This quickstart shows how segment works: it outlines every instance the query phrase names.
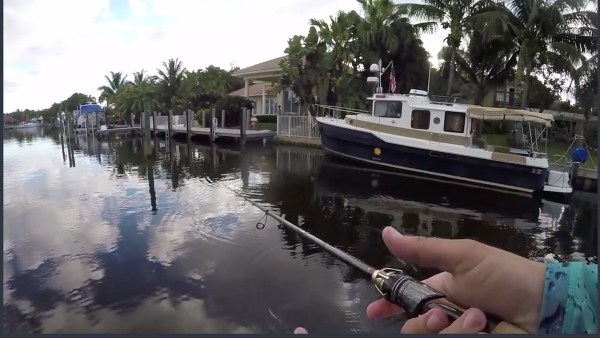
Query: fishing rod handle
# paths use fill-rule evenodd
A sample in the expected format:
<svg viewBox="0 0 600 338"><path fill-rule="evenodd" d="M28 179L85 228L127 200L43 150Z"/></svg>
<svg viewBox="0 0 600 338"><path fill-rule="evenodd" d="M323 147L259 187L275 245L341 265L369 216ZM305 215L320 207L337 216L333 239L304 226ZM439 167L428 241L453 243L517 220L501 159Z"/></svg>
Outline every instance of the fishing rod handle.
<svg viewBox="0 0 600 338"><path fill-rule="evenodd" d="M375 282L376 286L387 300L402 307L410 318L423 314L436 307L446 313L450 322L457 320L466 310L462 307L451 302L443 295L420 281L402 273L387 273L385 278L375 278ZM524 330L497 317L486 313L487 323L484 331L488 333L529 333Z"/></svg>

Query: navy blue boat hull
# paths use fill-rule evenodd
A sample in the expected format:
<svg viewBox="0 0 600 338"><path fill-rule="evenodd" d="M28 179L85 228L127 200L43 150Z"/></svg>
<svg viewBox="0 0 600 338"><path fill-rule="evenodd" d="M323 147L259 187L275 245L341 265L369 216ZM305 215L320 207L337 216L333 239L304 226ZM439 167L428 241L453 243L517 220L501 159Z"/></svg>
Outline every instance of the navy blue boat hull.
<svg viewBox="0 0 600 338"><path fill-rule="evenodd" d="M368 132L359 131L318 122L323 150L328 154L387 168L434 178L461 182L466 184L502 190L523 192L537 194L542 192L549 170L535 167L482 159L466 156L461 156L401 145L388 143Z"/></svg>

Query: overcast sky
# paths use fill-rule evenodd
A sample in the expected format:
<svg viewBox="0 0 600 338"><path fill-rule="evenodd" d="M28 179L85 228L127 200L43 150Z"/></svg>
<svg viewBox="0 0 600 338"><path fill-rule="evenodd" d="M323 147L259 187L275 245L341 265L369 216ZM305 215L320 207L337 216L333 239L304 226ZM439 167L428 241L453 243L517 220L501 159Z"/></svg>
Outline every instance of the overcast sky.
<svg viewBox="0 0 600 338"><path fill-rule="evenodd" d="M296 34L307 34L309 18L327 18L340 10L359 10L356 0L4 0L4 112L8 113L18 109L42 109L67 98L74 92L80 92L98 97L97 87L104 85L104 75L112 71L130 73L144 69L153 73L169 58L179 58L187 69L204 68L211 64L227 69L233 64L242 68L283 55L289 38ZM444 30L422 37L425 47L433 57L437 55L443 44Z"/></svg>

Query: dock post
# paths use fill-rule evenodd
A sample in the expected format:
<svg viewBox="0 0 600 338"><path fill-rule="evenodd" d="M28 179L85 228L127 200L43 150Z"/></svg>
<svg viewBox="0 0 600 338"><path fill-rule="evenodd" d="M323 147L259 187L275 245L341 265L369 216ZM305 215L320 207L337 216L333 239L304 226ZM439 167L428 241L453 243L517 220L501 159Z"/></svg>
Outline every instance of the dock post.
<svg viewBox="0 0 600 338"><path fill-rule="evenodd" d="M144 129L143 133L145 142L149 145L150 143L150 116L150 112L144 112L143 115L143 121Z"/></svg>
<svg viewBox="0 0 600 338"><path fill-rule="evenodd" d="M130 127L134 127L135 121L135 114L133 113L130 114L131 121L130 125L132 126Z"/></svg>
<svg viewBox="0 0 600 338"><path fill-rule="evenodd" d="M212 108L211 112L210 127L210 142L213 143L215 142L215 137L217 125L215 122L215 118L216 110L215 108Z"/></svg>
<svg viewBox="0 0 600 338"><path fill-rule="evenodd" d="M225 128L225 110L222 110L221 113L221 128Z"/></svg>
<svg viewBox="0 0 600 338"><path fill-rule="evenodd" d="M86 128L85 126L86 133L86 137L89 133L89 114L86 113Z"/></svg>
<svg viewBox="0 0 600 338"><path fill-rule="evenodd" d="M186 133L188 142L190 139L191 141L191 135L193 119L193 112L191 109L187 109L186 112Z"/></svg>
<svg viewBox="0 0 600 338"><path fill-rule="evenodd" d="M205 114L206 112L203 108L202 113L202 126L203 128L206 127L205 118Z"/></svg>
<svg viewBox="0 0 600 338"><path fill-rule="evenodd" d="M155 111L153 111L153 129L154 137L156 140L157 130L157 112Z"/></svg>
<svg viewBox="0 0 600 338"><path fill-rule="evenodd" d="M167 123L168 131L167 138L171 138L172 136L172 130L173 114L172 110L169 110L168 115L168 125Z"/></svg>
<svg viewBox="0 0 600 338"><path fill-rule="evenodd" d="M247 112L248 112L247 108L243 108L242 110L242 114L240 124L240 143L241 145L245 145L246 141L247 119Z"/></svg>

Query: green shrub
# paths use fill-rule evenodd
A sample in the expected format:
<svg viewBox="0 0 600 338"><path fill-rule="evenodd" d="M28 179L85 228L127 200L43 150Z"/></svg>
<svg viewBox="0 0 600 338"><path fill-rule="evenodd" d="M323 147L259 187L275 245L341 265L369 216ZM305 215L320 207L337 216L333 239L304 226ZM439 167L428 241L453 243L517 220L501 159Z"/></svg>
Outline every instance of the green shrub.
<svg viewBox="0 0 600 338"><path fill-rule="evenodd" d="M275 115L258 115L260 116L256 116L258 124L259 123L277 123L277 116Z"/></svg>

